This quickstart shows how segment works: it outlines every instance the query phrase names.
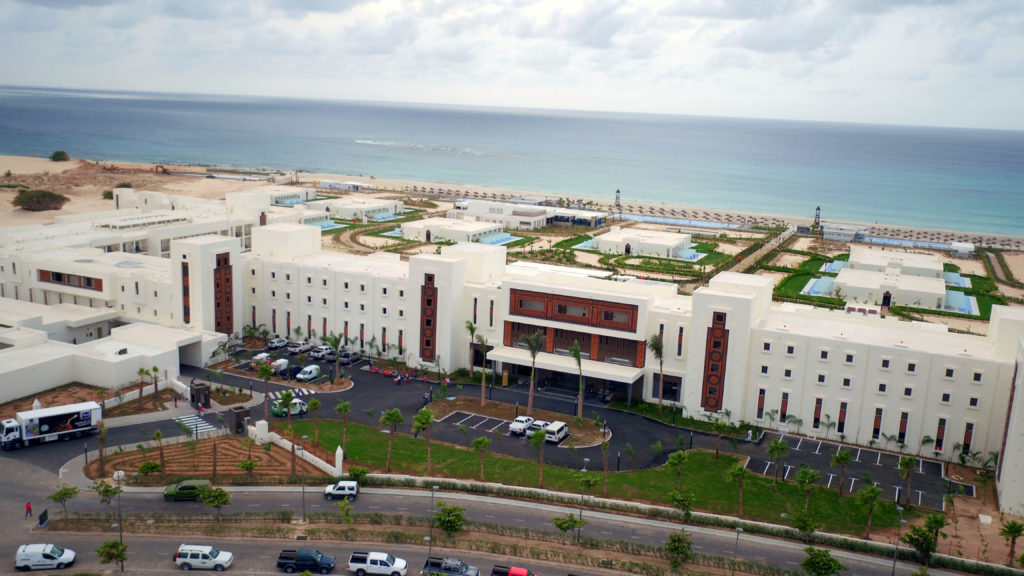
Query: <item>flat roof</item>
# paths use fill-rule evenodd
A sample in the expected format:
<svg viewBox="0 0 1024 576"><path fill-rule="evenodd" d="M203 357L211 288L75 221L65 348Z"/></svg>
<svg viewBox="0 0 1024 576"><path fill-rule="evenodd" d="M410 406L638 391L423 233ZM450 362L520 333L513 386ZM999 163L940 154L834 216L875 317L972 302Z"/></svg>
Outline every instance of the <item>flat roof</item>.
<svg viewBox="0 0 1024 576"><path fill-rule="evenodd" d="M437 217L403 223L401 228L420 229L431 228L449 230L456 230L464 232L481 232L489 230L501 230L502 225L497 223L477 221L469 221L438 217Z"/></svg>
<svg viewBox="0 0 1024 576"><path fill-rule="evenodd" d="M935 254L921 254L909 252L900 252L893 250L876 249L860 245L851 245L849 260L853 268L858 263L871 266L884 268L893 267L897 268L912 267L939 270L943 269L942 263Z"/></svg>
<svg viewBox="0 0 1024 576"><path fill-rule="evenodd" d="M916 276L904 274L893 274L888 272L869 270L845 268L840 271L835 280L836 284L865 288L872 288L877 289L885 285L895 286L901 290L944 294L946 289L944 278L936 278Z"/></svg>
<svg viewBox="0 0 1024 576"><path fill-rule="evenodd" d="M668 232L644 229L622 228L617 228L595 237L595 240L601 241L618 242L628 241L635 242L642 242L650 244L674 245L684 242L689 242L692 237L689 233L684 233Z"/></svg>

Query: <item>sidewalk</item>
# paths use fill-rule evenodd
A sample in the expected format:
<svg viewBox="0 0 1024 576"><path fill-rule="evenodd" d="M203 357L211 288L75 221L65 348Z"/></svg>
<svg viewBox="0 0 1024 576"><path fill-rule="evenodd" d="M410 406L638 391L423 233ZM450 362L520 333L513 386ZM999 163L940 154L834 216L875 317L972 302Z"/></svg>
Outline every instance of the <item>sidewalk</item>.
<svg viewBox="0 0 1024 576"><path fill-rule="evenodd" d="M186 401L179 399L177 406L150 412L127 416L103 419L108 428L113 428L166 420L170 420L180 417L196 415L196 410ZM250 407L260 405L264 402L264 395L260 392L253 391L253 398L238 406ZM204 409L204 413L217 413L226 411L229 407L220 404L212 400L212 406Z"/></svg>

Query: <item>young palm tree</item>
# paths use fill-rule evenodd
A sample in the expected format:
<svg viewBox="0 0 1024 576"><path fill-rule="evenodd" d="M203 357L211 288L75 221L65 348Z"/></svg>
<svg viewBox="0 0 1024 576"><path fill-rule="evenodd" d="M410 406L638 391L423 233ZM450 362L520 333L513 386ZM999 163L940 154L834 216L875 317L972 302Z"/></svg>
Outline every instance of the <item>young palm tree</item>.
<svg viewBox="0 0 1024 576"><path fill-rule="evenodd" d="M107 428L105 423L102 420L98 425L99 462L99 471L101 476L105 476L105 470L104 451L107 434Z"/></svg>
<svg viewBox="0 0 1024 576"><path fill-rule="evenodd" d="M898 472L900 477L906 480L906 490L904 507L909 509L911 502L910 496L912 487L912 475L913 469L917 464L917 459L911 456L901 456L898 463Z"/></svg>
<svg viewBox="0 0 1024 576"><path fill-rule="evenodd" d="M831 458L831 466L840 468L840 473L839 496L841 498L843 494L843 489L845 482L846 467L853 460L852 453L848 450L843 450L841 449Z"/></svg>
<svg viewBox="0 0 1024 576"><path fill-rule="evenodd" d="M417 436L420 432L425 433L427 458L427 475L432 476L431 440L430 431L434 418L433 412L427 408L423 408L414 416L413 425L413 433Z"/></svg>
<svg viewBox="0 0 1024 576"><path fill-rule="evenodd" d="M601 448L603 453L604 467L603 495L607 498L607 490L609 467L609 462L610 444L606 441L602 441Z"/></svg>
<svg viewBox="0 0 1024 576"><path fill-rule="evenodd" d="M323 344L331 347L337 351L341 345L344 336L337 335L332 332L329 334L322 337ZM340 376L340 358L338 354L334 354L334 371L333 373L336 378Z"/></svg>
<svg viewBox="0 0 1024 576"><path fill-rule="evenodd" d="M143 396L145 384L146 384L145 377L150 375L152 373L147 369L143 368L139 368L138 372L139 380L139 392L138 405L141 410L143 403Z"/></svg>
<svg viewBox="0 0 1024 576"><path fill-rule="evenodd" d="M728 474L729 478L737 483L738 489L738 513L739 517L743 518L743 482L749 473L746 467L741 463L737 463L728 469Z"/></svg>
<svg viewBox="0 0 1024 576"><path fill-rule="evenodd" d="M270 419L269 407L270 403L269 394L269 380L273 374L273 370L269 364L263 363L258 366L257 372L257 376L263 380L264 384L264 420L269 423Z"/></svg>
<svg viewBox="0 0 1024 576"><path fill-rule="evenodd" d="M160 430L156 430L150 438L158 443L158 448L160 461L161 473L161 477L164 478L166 477L166 470L163 446L162 445L162 433Z"/></svg>
<svg viewBox="0 0 1024 576"><path fill-rule="evenodd" d="M487 376L486 367L486 363L487 339L481 334L477 334L475 338L478 344L480 345L484 355L484 366L481 371L481 407L486 406L486 380Z"/></svg>
<svg viewBox="0 0 1024 576"><path fill-rule="evenodd" d="M282 392L277 405L284 410L287 416L287 428L292 429L291 408L291 403L296 397L294 393L290 390Z"/></svg>
<svg viewBox="0 0 1024 576"><path fill-rule="evenodd" d="M1006 566L1012 567L1015 557L1015 551L1016 541L1022 536L1024 536L1024 523L1012 520L1003 522L1000 534L1010 545Z"/></svg>
<svg viewBox="0 0 1024 576"><path fill-rule="evenodd" d="M583 389L582 366L582 358L580 346L578 340L574 340L573 344L570 346L569 351L577 363L579 377L578 388L577 417L581 419L583 418Z"/></svg>
<svg viewBox="0 0 1024 576"><path fill-rule="evenodd" d="M804 511L808 511L811 493L813 486L820 480L820 473L815 469L802 464L795 478L797 485L805 492L805 506Z"/></svg>
<svg viewBox="0 0 1024 576"><path fill-rule="evenodd" d="M545 343L545 334L543 330L539 330L529 335L525 335L520 338L520 342L526 345L532 360L529 392L528 399L527 416L533 416L533 405L535 386L535 375L536 357L544 347Z"/></svg>
<svg viewBox="0 0 1024 576"><path fill-rule="evenodd" d="M716 442L715 457L716 461L719 458L720 444L723 435L728 433L731 429L731 426L726 422L722 420L718 420L713 423L712 427L717 437Z"/></svg>
<svg viewBox="0 0 1024 576"><path fill-rule="evenodd" d="M769 443L767 450L768 454L775 464L775 472L773 480L773 485L776 485L778 480L780 467L782 469L782 464L781 459L788 456L790 449L789 445L781 438L777 438Z"/></svg>
<svg viewBox="0 0 1024 576"><path fill-rule="evenodd" d="M546 441L546 435L544 430L536 430L529 436L529 442L532 447L539 450L539 476L538 487L543 488L544 449Z"/></svg>
<svg viewBox="0 0 1024 576"><path fill-rule="evenodd" d="M470 378L473 376L473 346L477 329L474 323L469 320L465 320L465 328L469 335L469 346L467 363L469 368Z"/></svg>
<svg viewBox="0 0 1024 576"><path fill-rule="evenodd" d="M658 361L659 367L658 409L660 414L663 404L663 396L664 392L663 381L663 339L659 333L655 333L648 338L647 347ZM716 460L717 458L717 448L716 450Z"/></svg>
<svg viewBox="0 0 1024 576"><path fill-rule="evenodd" d="M866 539L870 538L871 527L876 505L882 493L882 489L872 484L868 484L857 493L857 501L859 505L868 509L868 515L866 529L864 537Z"/></svg>
<svg viewBox="0 0 1024 576"><path fill-rule="evenodd" d="M676 473L677 481L676 490L680 490L681 479L681 475L683 468L686 463L689 455L683 450L679 450L671 453L668 458L667 465L668 468Z"/></svg>
<svg viewBox="0 0 1024 576"><path fill-rule="evenodd" d="M334 409L336 413L342 416L343 430L342 447L343 453L346 448L348 417L352 403L348 401L341 402L339 401Z"/></svg>
<svg viewBox="0 0 1024 576"><path fill-rule="evenodd" d="M153 378L153 389L152 404L154 409L158 409L158 390L159 370L158 366L154 365L151 370L151 375Z"/></svg>
<svg viewBox="0 0 1024 576"><path fill-rule="evenodd" d="M321 406L321 402L316 398L311 398L307 404L307 408L313 414L314 420L314 445L318 445L319 422L318 421L318 411Z"/></svg>
<svg viewBox="0 0 1024 576"><path fill-rule="evenodd" d="M478 452L480 459L480 480L485 481L484 468L484 457L487 449L492 441L484 435L473 440L471 446L474 451Z"/></svg>
<svg viewBox="0 0 1024 576"><path fill-rule="evenodd" d="M390 433L388 441L388 447L386 461L386 473L390 473L390 468L393 440L396 434L398 425L404 422L404 418L399 408L395 408L386 411L380 418L380 423L390 427Z"/></svg>

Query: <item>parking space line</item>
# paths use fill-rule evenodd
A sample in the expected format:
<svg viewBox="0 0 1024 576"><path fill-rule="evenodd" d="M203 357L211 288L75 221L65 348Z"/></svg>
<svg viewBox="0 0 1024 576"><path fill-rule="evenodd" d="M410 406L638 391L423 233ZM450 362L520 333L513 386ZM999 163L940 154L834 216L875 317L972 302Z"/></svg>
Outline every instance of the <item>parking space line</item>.
<svg viewBox="0 0 1024 576"><path fill-rule="evenodd" d="M860 462L861 449L859 448L858 447L856 454L856 455L853 461L856 462Z"/></svg>
<svg viewBox="0 0 1024 576"><path fill-rule="evenodd" d="M855 478L850 478L850 485L849 492L853 493L854 491L854 485L857 479Z"/></svg>
<svg viewBox="0 0 1024 576"><path fill-rule="evenodd" d="M814 452L815 455L820 454L820 450L823 442L819 441L816 448Z"/></svg>
<svg viewBox="0 0 1024 576"><path fill-rule="evenodd" d="M465 421L470 419L474 417L474 415L472 414L470 414L463 419L455 423L455 425L460 425L464 423Z"/></svg>
<svg viewBox="0 0 1024 576"><path fill-rule="evenodd" d="M882 454L879 450L875 465L878 466L882 466L881 462L880 462Z"/></svg>
<svg viewBox="0 0 1024 576"><path fill-rule="evenodd" d="M504 420L500 420L498 424L488 430L488 432L492 432L506 423L507 421Z"/></svg>
<svg viewBox="0 0 1024 576"><path fill-rule="evenodd" d="M473 430L477 428L486 422L490 421L489 420L489 418L485 418L475 425L472 426Z"/></svg>
<svg viewBox="0 0 1024 576"><path fill-rule="evenodd" d="M826 485L826 487L831 488L831 483L836 474L833 473L829 473L828 476L828 481Z"/></svg>
<svg viewBox="0 0 1024 576"><path fill-rule="evenodd" d="M898 485L894 485L895 491L895 495L894 502L899 502L900 498L900 496L901 486Z"/></svg>
<svg viewBox="0 0 1024 576"><path fill-rule="evenodd" d="M784 480L788 479L788 476L789 472L793 467L789 465L785 465L784 468L784 473L783 478Z"/></svg>
<svg viewBox="0 0 1024 576"><path fill-rule="evenodd" d="M464 413L460 411L456 411L450 413L443 418L435 421L440 422L444 421L453 416L458 415L464 414Z"/></svg>
<svg viewBox="0 0 1024 576"><path fill-rule="evenodd" d="M918 497L917 501L918 500L917 504L920 508L921 505L924 492L920 490L915 490L916 493L917 491Z"/></svg>
<svg viewBox="0 0 1024 576"><path fill-rule="evenodd" d="M764 469L762 473L762 475L766 476L770 467L772 463L771 461L766 461Z"/></svg>
<svg viewBox="0 0 1024 576"><path fill-rule="evenodd" d="M797 445L794 448L795 451L800 451L800 447L802 444L802 438L799 438L798 441Z"/></svg>

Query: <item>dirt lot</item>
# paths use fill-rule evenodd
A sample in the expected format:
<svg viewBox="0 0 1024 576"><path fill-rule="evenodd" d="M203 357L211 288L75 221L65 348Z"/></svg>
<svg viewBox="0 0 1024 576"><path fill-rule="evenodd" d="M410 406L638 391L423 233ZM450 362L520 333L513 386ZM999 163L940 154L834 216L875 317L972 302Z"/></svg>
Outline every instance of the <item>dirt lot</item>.
<svg viewBox="0 0 1024 576"><path fill-rule="evenodd" d="M104 398L110 399L109 391L96 387L76 383L65 385L48 391L9 402L0 406L0 418L12 418L17 412L33 409L33 402L38 399L42 407L58 406L89 401L100 401Z"/></svg>
<svg viewBox="0 0 1024 576"><path fill-rule="evenodd" d="M777 255L770 263L770 265L791 268L796 268L803 262L808 259L808 257L800 254L796 254L783 252Z"/></svg>

